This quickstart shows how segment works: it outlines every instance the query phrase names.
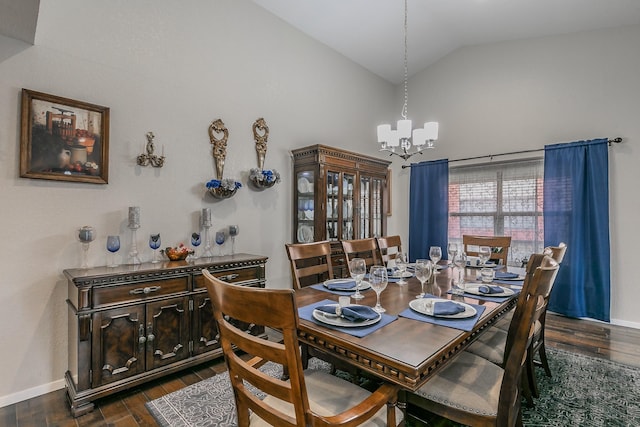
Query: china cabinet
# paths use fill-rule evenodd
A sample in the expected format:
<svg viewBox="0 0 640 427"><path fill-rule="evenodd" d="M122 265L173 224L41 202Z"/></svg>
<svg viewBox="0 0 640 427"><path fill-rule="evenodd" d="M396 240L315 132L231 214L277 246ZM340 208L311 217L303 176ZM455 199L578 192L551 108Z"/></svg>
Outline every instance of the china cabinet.
<svg viewBox="0 0 640 427"><path fill-rule="evenodd" d="M200 270L207 269L215 276L227 282L245 286L264 287L266 257L246 254L236 255L204 258L189 262L182 261L81 269L70 269L63 271L68 280L69 338L69 365L65 377L68 398L73 416L78 416L92 410L94 400L222 355L211 305ZM260 337L266 337L263 327L236 322L238 327Z"/></svg>
<svg viewBox="0 0 640 427"><path fill-rule="evenodd" d="M388 168L391 162L345 150L322 145L315 145L292 150L294 166L293 213L293 241L298 243L328 240L336 242L333 246L336 255L334 261L336 268L335 274L342 276L344 272L344 263L340 248L339 241L380 236L386 234L386 213L388 209L388 195L387 178Z"/></svg>

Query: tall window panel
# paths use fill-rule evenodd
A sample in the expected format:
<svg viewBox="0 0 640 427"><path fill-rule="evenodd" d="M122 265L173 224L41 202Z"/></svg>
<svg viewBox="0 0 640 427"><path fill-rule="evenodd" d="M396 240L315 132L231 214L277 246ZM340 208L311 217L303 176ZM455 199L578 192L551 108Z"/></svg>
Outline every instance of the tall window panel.
<svg viewBox="0 0 640 427"><path fill-rule="evenodd" d="M463 234L493 236L507 235L513 237L509 253L509 264L518 266L532 254L541 252L543 248L543 159L525 160L493 163L479 165L454 167L450 168L449 185L449 220L448 229L449 241L461 243Z"/></svg>

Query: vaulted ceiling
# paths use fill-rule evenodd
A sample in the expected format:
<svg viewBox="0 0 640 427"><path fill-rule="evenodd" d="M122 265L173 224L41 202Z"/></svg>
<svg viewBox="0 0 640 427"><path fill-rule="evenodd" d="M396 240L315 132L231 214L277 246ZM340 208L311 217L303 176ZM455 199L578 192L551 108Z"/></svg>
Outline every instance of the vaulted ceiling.
<svg viewBox="0 0 640 427"><path fill-rule="evenodd" d="M408 0L408 43L409 75L417 73L459 47L470 45L578 32L636 24L640 24L640 0ZM404 0L252 0L258 5L303 32L392 83L401 83L404 74L403 59L404 49L403 42ZM34 44L40 0L0 0L0 34Z"/></svg>

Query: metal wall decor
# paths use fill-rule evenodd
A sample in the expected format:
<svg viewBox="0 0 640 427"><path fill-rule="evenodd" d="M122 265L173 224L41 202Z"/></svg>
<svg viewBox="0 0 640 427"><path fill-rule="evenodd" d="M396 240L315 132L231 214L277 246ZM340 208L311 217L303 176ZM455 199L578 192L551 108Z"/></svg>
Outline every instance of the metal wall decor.
<svg viewBox="0 0 640 427"><path fill-rule="evenodd" d="M269 188L280 182L280 174L274 169L264 169L264 165L267 149L267 141L269 134L269 128L263 118L258 118L253 125L253 132L258 162L258 168L254 168L250 170L249 182L253 184L253 187L259 190L264 190L265 188Z"/></svg>
<svg viewBox="0 0 640 427"><path fill-rule="evenodd" d="M220 118L211 123L208 130L210 141L213 147L212 154L215 160L216 174L216 179L213 179L205 184L210 194L216 198L221 199L232 197L242 185L233 179L223 179L223 173L225 164L227 143L229 133L224 123Z"/></svg>
<svg viewBox="0 0 640 427"><path fill-rule="evenodd" d="M154 167L163 167L165 159L164 152L164 146L162 152L163 150L162 156L158 156L154 154L155 148L153 141L155 135L151 132L146 133L147 141L145 148L146 153L140 154L137 158L137 164L141 166L146 166L150 165Z"/></svg>

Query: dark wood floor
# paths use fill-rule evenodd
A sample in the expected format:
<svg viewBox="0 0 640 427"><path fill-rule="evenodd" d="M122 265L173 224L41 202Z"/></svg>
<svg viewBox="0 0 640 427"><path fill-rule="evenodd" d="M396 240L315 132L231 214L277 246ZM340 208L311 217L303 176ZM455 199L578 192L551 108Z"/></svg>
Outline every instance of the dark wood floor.
<svg viewBox="0 0 640 427"><path fill-rule="evenodd" d="M156 426L155 422L144 406L145 402L149 401L224 371L224 365L221 359L198 367L101 400L96 402L96 409L92 412L74 419L70 414L63 390L53 392L15 404L0 409L0 426L12 427L77 426ZM547 346L557 348L640 367L640 330L608 325L596 322L564 318L549 313L547 317L546 336Z"/></svg>

